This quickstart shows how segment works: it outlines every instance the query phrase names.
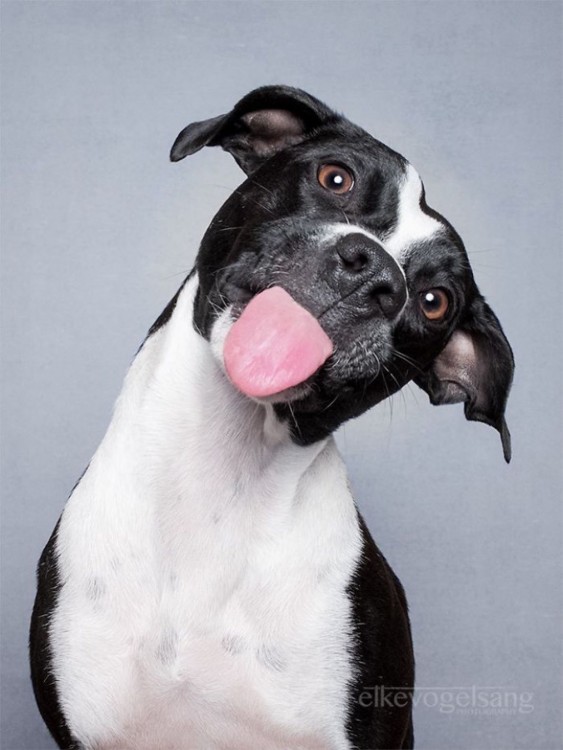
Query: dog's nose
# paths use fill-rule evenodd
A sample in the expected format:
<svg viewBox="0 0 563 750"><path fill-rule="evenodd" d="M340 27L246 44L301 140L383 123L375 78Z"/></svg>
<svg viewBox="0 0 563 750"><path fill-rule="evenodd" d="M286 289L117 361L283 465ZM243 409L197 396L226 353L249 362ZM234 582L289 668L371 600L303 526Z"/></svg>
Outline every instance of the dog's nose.
<svg viewBox="0 0 563 750"><path fill-rule="evenodd" d="M339 274L345 286L367 298L384 317L390 320L396 317L406 302L407 292L404 275L396 261L380 244L359 233L353 233L340 238L335 247L338 259Z"/></svg>

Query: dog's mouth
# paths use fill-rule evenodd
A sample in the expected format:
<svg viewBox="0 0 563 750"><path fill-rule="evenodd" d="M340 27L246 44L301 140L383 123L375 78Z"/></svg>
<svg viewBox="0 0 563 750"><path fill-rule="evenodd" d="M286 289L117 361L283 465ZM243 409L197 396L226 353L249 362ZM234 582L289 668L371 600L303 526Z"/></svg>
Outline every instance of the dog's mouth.
<svg viewBox="0 0 563 750"><path fill-rule="evenodd" d="M230 266L227 272L216 278L215 287L204 297L211 300L206 309L212 321L207 330L213 353L226 376L238 391L257 402L276 404L290 403L292 411L322 411L339 398L355 389L363 391L381 377L382 370L390 367L389 361L392 354L393 325L373 310L364 311L357 299L331 288L322 274L311 274L310 280L304 275L286 272L281 279L279 269L255 263L253 268L238 263ZM386 393L395 382L396 374L392 371L389 382L382 385Z"/></svg>
<svg viewBox="0 0 563 750"><path fill-rule="evenodd" d="M232 325L224 341L223 357L226 373L237 389L249 397L262 400L276 401L292 399L305 393L308 389L306 383L323 365L334 351L333 343L316 318L281 287L276 286L260 292L252 298Z"/></svg>

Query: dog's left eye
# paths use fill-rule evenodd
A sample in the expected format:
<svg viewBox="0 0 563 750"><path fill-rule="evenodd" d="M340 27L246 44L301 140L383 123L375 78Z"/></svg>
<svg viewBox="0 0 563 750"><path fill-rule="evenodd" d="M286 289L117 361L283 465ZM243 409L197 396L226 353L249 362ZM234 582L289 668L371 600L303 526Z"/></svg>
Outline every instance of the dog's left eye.
<svg viewBox="0 0 563 750"><path fill-rule="evenodd" d="M340 165L334 164L324 164L319 169L317 175L318 181L322 187L332 192L340 195L350 192L354 185L354 178L350 171Z"/></svg>
<svg viewBox="0 0 563 750"><path fill-rule="evenodd" d="M438 288L435 288L422 292L419 297L419 304L422 312L426 318L432 321L440 321L446 316L449 306L449 299L447 293L442 289Z"/></svg>

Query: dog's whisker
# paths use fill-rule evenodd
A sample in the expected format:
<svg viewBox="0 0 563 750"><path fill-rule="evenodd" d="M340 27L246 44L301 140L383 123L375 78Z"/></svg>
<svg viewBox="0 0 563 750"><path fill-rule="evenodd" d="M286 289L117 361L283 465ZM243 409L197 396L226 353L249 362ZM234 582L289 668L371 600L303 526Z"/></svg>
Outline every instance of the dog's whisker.
<svg viewBox="0 0 563 750"><path fill-rule="evenodd" d="M403 386L391 370L391 363L388 363L388 373L394 381L397 386L397 389L395 393L400 395L402 401L405 408L405 414L407 411L407 406L406 399L405 395L403 391Z"/></svg>
<svg viewBox="0 0 563 750"><path fill-rule="evenodd" d="M270 189L266 187L262 184L258 182L255 178L251 178L250 182L254 185L255 185L269 194L277 197L273 190Z"/></svg>
<svg viewBox="0 0 563 750"><path fill-rule="evenodd" d="M232 231L244 229L244 226L230 226L228 227L224 227L219 229L215 229L214 232L217 233Z"/></svg>
<svg viewBox="0 0 563 750"><path fill-rule="evenodd" d="M392 351L392 355L405 362L410 366L415 368L419 373L423 373L424 371L416 361L404 353L393 347Z"/></svg>
<svg viewBox="0 0 563 750"><path fill-rule="evenodd" d="M182 270L165 276L159 277L163 280L169 280L175 278L179 276L185 276L189 273L189 269L185 269L187 270Z"/></svg>

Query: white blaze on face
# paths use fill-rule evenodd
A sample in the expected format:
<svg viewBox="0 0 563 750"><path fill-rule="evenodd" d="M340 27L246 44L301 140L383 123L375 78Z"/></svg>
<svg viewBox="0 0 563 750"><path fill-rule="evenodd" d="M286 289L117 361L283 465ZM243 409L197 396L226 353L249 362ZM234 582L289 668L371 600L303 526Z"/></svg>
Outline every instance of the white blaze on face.
<svg viewBox="0 0 563 750"><path fill-rule="evenodd" d="M399 189L399 200L397 225L390 235L384 241L385 249L396 258L403 256L408 247L417 242L430 238L444 228L442 223L427 214L421 209L420 204L422 193L422 183L420 177L414 168L409 164L403 181Z"/></svg>

